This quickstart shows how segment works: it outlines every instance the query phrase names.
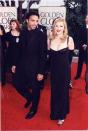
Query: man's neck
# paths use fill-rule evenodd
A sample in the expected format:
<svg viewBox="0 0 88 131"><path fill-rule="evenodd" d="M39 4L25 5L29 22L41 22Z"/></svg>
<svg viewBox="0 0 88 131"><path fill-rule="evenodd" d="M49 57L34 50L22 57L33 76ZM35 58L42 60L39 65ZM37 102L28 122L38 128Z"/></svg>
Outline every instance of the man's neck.
<svg viewBox="0 0 88 131"><path fill-rule="evenodd" d="M35 28L36 29L31 29L29 26L28 29L30 31L37 29Z"/></svg>
<svg viewBox="0 0 88 131"><path fill-rule="evenodd" d="M28 27L28 30L31 31L32 29Z"/></svg>

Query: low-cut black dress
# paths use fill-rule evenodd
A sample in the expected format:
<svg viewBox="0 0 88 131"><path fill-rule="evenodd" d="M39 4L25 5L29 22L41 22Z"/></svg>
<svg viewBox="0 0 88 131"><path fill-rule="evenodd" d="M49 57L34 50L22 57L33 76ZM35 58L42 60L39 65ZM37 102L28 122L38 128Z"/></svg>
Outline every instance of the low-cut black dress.
<svg viewBox="0 0 88 131"><path fill-rule="evenodd" d="M50 49L51 66L51 112L50 117L52 120L65 119L67 114L69 113L69 63L68 52L68 48L63 48L65 49L62 49L58 51L57 51Z"/></svg>

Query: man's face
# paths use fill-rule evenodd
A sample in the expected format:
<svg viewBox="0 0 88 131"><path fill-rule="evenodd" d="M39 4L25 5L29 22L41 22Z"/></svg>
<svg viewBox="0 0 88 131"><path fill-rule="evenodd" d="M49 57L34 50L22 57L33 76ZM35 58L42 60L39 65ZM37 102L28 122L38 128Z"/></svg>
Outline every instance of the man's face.
<svg viewBox="0 0 88 131"><path fill-rule="evenodd" d="M27 21L28 27L30 30L35 29L38 25L39 20L38 16L34 15L31 15Z"/></svg>

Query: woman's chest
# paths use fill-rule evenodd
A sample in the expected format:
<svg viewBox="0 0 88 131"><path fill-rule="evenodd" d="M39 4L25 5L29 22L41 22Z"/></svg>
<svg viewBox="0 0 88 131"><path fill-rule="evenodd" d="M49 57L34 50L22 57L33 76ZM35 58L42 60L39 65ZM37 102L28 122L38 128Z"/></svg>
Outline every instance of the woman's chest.
<svg viewBox="0 0 88 131"><path fill-rule="evenodd" d="M66 41L64 42L59 41L55 40L53 40L52 42L51 40L50 48L55 50L59 50L67 47L67 42Z"/></svg>

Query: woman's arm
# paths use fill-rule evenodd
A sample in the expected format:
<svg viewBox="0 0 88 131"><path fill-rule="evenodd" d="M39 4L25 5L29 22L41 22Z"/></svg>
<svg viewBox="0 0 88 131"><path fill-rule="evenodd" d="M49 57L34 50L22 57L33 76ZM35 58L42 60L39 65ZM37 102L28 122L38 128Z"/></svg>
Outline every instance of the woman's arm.
<svg viewBox="0 0 88 131"><path fill-rule="evenodd" d="M68 46L69 50L74 50L74 43L73 38L69 36Z"/></svg>

